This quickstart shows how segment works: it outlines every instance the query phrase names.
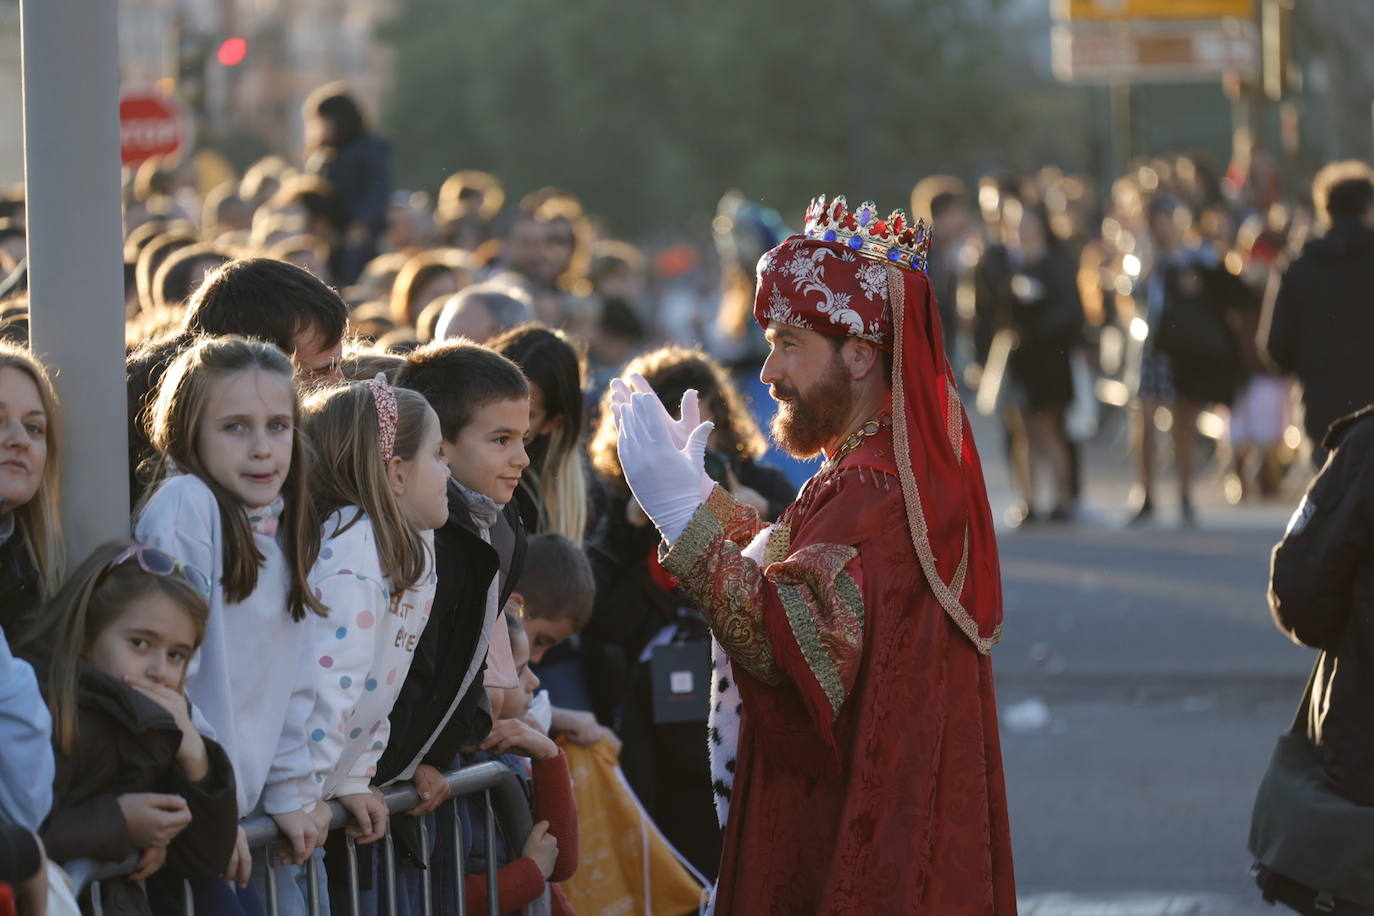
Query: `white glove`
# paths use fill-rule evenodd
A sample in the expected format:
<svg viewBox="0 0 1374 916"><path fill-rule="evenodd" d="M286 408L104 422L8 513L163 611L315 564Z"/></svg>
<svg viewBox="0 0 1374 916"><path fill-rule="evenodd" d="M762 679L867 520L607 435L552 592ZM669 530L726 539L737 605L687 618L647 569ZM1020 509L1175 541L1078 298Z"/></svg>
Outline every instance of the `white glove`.
<svg viewBox="0 0 1374 916"><path fill-rule="evenodd" d="M627 481L636 499L667 542L671 544L679 537L704 499L700 492L705 444L714 425L708 422L701 423L691 431L681 449L675 446L668 417L656 395L635 393L628 404L612 404L617 429L619 459Z"/></svg>
<svg viewBox="0 0 1374 916"><path fill-rule="evenodd" d="M673 420L660 400L654 395L654 403L669 429L674 447L680 450L685 447L691 434L701 423L698 392L694 389L687 389L682 396L678 420ZM610 387L612 409L618 404L628 405L633 394L655 395L651 385L638 373L630 373L624 379L618 378L611 380ZM704 502L709 497L715 483L706 472L703 465L698 483L701 497Z"/></svg>

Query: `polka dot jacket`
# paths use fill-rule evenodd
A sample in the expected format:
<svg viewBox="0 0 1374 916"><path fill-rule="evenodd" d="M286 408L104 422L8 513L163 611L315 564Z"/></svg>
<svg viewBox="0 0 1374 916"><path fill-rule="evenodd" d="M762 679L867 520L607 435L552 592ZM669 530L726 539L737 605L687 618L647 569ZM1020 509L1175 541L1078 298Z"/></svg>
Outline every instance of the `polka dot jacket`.
<svg viewBox="0 0 1374 916"><path fill-rule="evenodd" d="M382 573L372 521L355 507L346 507L333 513L325 522L320 556L309 577L311 588L329 610L327 618L313 617L312 652L307 662L315 673L315 703L307 724L308 744L317 782L323 798L366 792L389 736L389 715L409 671L416 645L431 612L435 590L432 532L425 532L426 564L420 582L394 599L390 582Z"/></svg>

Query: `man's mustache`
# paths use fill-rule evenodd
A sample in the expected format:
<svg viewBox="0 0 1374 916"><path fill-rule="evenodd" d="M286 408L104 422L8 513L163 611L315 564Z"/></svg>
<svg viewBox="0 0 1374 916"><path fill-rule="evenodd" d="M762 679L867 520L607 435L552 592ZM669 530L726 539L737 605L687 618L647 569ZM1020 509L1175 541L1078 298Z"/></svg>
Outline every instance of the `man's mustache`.
<svg viewBox="0 0 1374 916"><path fill-rule="evenodd" d="M795 390L780 384L775 384L770 386L770 395L775 401L788 400L796 400L799 395Z"/></svg>

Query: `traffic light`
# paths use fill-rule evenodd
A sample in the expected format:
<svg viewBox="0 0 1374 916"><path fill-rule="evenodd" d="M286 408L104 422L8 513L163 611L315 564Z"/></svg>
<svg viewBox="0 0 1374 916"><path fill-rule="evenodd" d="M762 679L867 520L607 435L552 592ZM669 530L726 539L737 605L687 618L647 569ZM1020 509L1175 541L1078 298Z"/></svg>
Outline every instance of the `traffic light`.
<svg viewBox="0 0 1374 916"><path fill-rule="evenodd" d="M209 50L209 42L204 35L183 28L179 30L177 38L177 71L176 82L180 95L196 114L203 112L206 99L206 66Z"/></svg>
<svg viewBox="0 0 1374 916"><path fill-rule="evenodd" d="M223 67L236 67L245 60L248 50L248 43L245 38L236 36L225 39L219 46L217 53L217 60Z"/></svg>

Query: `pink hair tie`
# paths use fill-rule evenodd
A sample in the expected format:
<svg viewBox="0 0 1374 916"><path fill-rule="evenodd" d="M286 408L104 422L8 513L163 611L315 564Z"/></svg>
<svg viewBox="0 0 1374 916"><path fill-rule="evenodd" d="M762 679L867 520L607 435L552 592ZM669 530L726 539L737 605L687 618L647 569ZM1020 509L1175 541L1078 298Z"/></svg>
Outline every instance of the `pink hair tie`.
<svg viewBox="0 0 1374 916"><path fill-rule="evenodd" d="M393 389L383 373L379 372L374 378L363 382L372 392L378 416L378 440L381 456L385 462L393 457L394 445L398 420L398 411L397 400Z"/></svg>

